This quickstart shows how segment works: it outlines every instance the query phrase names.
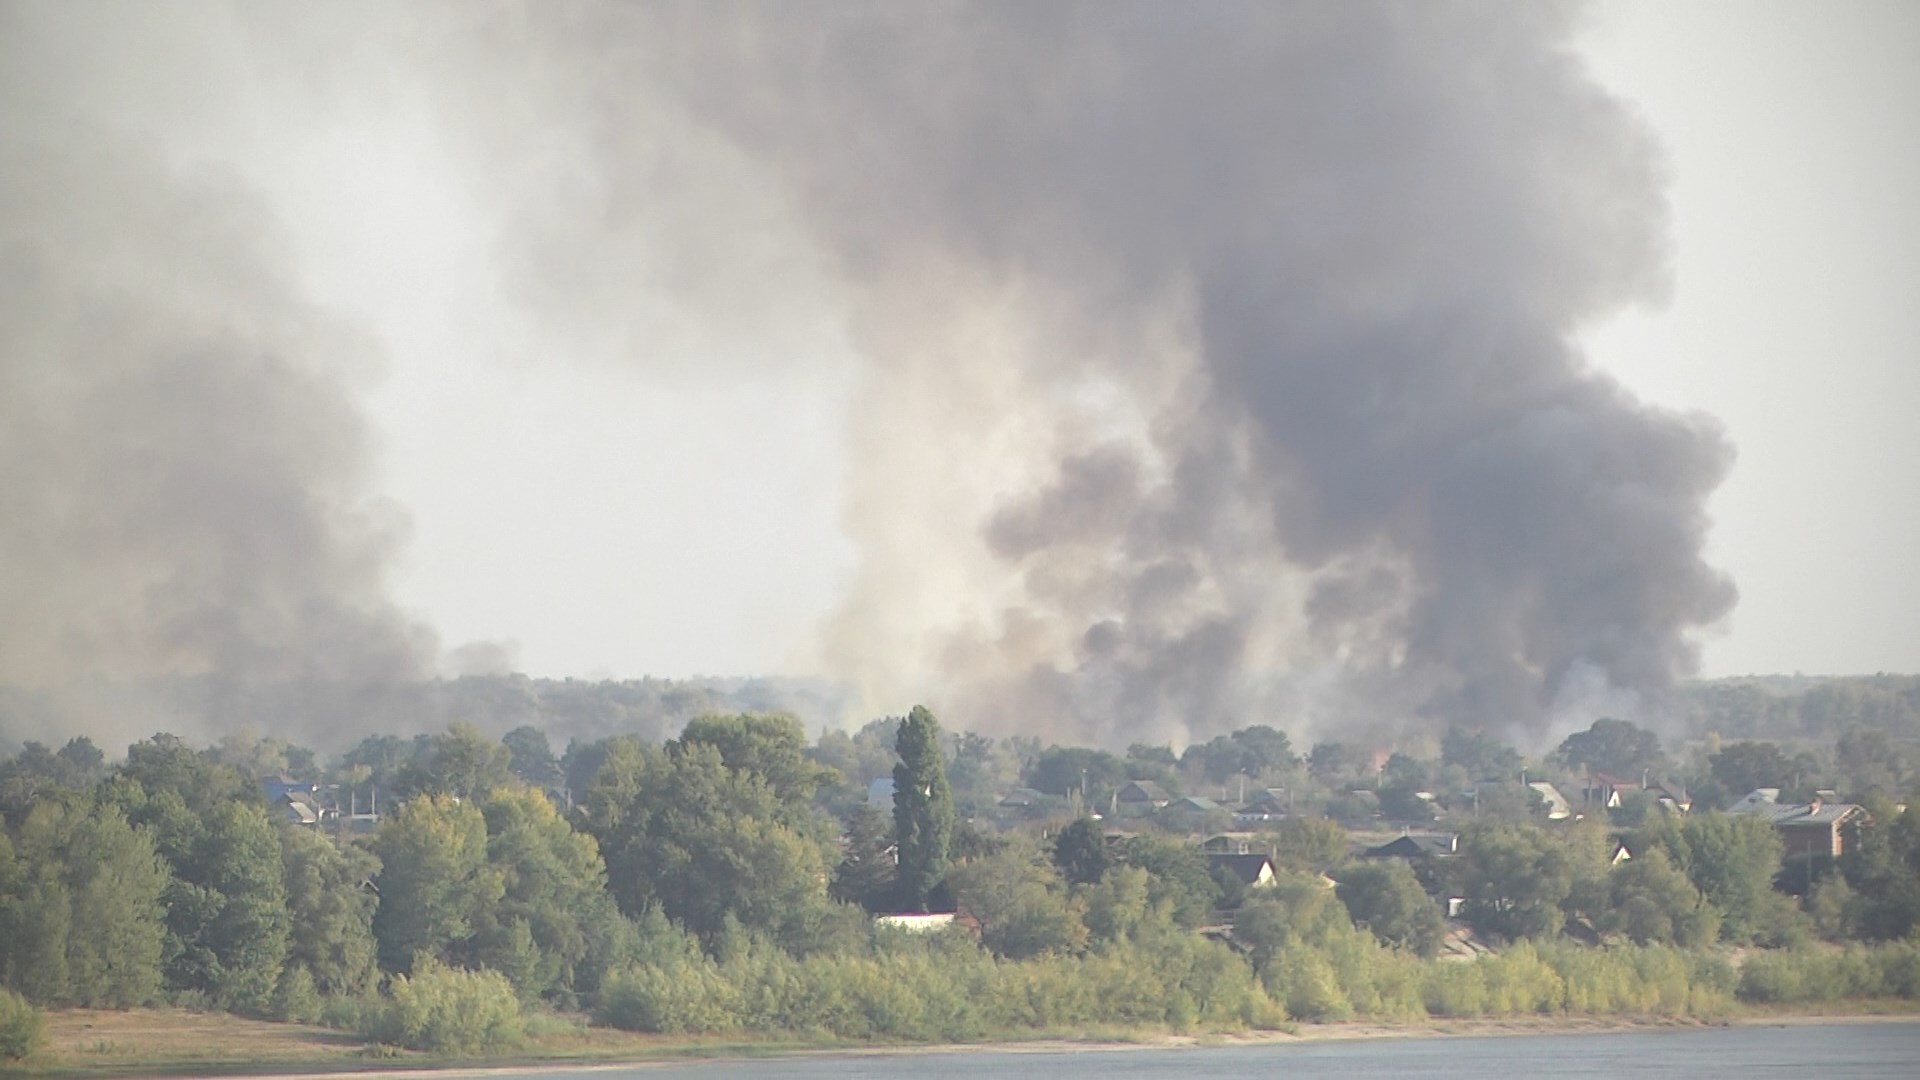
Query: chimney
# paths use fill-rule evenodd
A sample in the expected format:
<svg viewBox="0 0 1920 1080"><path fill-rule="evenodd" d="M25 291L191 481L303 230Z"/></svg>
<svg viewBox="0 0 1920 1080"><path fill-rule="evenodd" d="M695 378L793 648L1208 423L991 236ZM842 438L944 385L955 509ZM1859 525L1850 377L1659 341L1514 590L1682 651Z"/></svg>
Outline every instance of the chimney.
<svg viewBox="0 0 1920 1080"><path fill-rule="evenodd" d="M1812 797L1809 807L1809 815L1817 814L1821 811L1823 804L1822 797L1816 792Z"/></svg>

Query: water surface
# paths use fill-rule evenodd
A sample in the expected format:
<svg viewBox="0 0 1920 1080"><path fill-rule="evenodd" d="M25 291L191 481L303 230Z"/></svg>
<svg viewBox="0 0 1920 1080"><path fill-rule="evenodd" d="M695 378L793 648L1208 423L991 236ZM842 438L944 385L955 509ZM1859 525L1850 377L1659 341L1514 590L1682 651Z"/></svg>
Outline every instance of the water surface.
<svg viewBox="0 0 1920 1080"><path fill-rule="evenodd" d="M612 1070L589 1075L655 1080L910 1078L914 1080L1016 1080L1126 1080L1270 1080L1278 1076L1335 1076L1348 1080L1416 1077L1437 1080L1474 1080L1497 1075L1549 1080L1658 1074L1673 1079L1699 1077L1796 1077L1802 1080L1879 1080L1883 1078L1920 1078L1920 1022L1692 1028L1528 1036L1454 1036L1165 1049L1002 1051L878 1054L722 1061ZM580 1080L580 1073L510 1073L502 1080Z"/></svg>

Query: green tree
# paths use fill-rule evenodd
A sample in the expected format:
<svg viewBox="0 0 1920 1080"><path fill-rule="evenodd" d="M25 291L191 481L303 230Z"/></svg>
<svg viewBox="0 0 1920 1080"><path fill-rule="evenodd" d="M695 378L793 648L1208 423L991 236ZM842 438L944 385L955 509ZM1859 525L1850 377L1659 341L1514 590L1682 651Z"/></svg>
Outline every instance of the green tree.
<svg viewBox="0 0 1920 1080"><path fill-rule="evenodd" d="M691 721L673 746L688 748L700 744L716 749L724 766L735 773L757 777L793 812L802 814L820 785L831 777L829 772L808 757L804 730L799 721L789 715L748 713L729 716L709 715Z"/></svg>
<svg viewBox="0 0 1920 1080"><path fill-rule="evenodd" d="M1122 847L1122 863L1148 871L1150 900L1157 905L1164 904L1178 925L1190 929L1204 924L1222 899L1219 886L1212 877L1204 854L1191 844L1169 838L1140 834L1128 839Z"/></svg>
<svg viewBox="0 0 1920 1080"><path fill-rule="evenodd" d="M475 913L473 956L481 966L505 973L523 998L543 998L568 1007L597 988L601 968L589 960L611 947L617 919L600 852L592 837L575 831L542 792L522 786L494 789L480 806L487 825L487 863L503 884L500 899Z"/></svg>
<svg viewBox="0 0 1920 1080"><path fill-rule="evenodd" d="M1024 838L997 853L970 862L954 869L952 887L957 903L980 922L982 942L997 955L1019 960L1050 953L1075 953L1087 945L1087 929L1081 917L1082 903L1070 895L1065 883L1036 846Z"/></svg>
<svg viewBox="0 0 1920 1080"><path fill-rule="evenodd" d="M509 752L508 769L515 776L538 791L561 786L565 781L560 766L553 753L545 730L529 725L524 725L507 732L500 741Z"/></svg>
<svg viewBox="0 0 1920 1080"><path fill-rule="evenodd" d="M1425 958L1436 954L1445 930L1440 908L1421 887L1410 867L1400 860L1379 860L1353 865L1340 873L1336 894L1355 924L1372 932L1383 944L1406 949Z"/></svg>
<svg viewBox="0 0 1920 1080"><path fill-rule="evenodd" d="M410 971L418 955L462 965L469 961L477 922L504 895L504 882L488 861L486 821L478 806L448 794L412 798L384 819L372 845L382 867L377 883L380 900L372 923L383 968L396 972Z"/></svg>
<svg viewBox="0 0 1920 1080"><path fill-rule="evenodd" d="M1793 933L1796 913L1789 899L1773 891L1773 878L1780 868L1782 843L1767 821L1753 817L1698 812L1677 823L1657 817L1636 834L1634 849L1640 857L1659 847L1722 916L1720 936L1731 943L1781 943Z"/></svg>
<svg viewBox="0 0 1920 1080"><path fill-rule="evenodd" d="M1737 799L1760 787L1789 787L1794 779L1794 763L1780 747L1770 742L1747 741L1730 744L1709 758L1710 774L1730 799Z"/></svg>
<svg viewBox="0 0 1920 1080"><path fill-rule="evenodd" d="M846 850L835 871L830 891L835 900L858 905L870 912L892 911L897 890L896 868L891 854L892 834L890 824L877 808L863 802L857 806L848 824Z"/></svg>
<svg viewBox="0 0 1920 1080"><path fill-rule="evenodd" d="M898 878L903 906L924 912L935 888L945 876L954 819L951 795L942 761L938 723L929 710L917 705L899 725L895 748L901 760L894 770L895 792L895 830L898 855Z"/></svg>
<svg viewBox="0 0 1920 1080"><path fill-rule="evenodd" d="M1563 920L1562 906L1573 886L1573 871L1567 852L1540 828L1503 822L1481 822L1461 836L1461 852L1453 866L1464 900L1463 917L1479 932L1507 941L1554 936L1560 931Z"/></svg>
<svg viewBox="0 0 1920 1080"><path fill-rule="evenodd" d="M1587 730L1569 735L1556 750L1556 755L1569 766L1589 772L1602 772L1626 778L1638 777L1644 770L1661 768L1664 758L1657 735L1630 722L1609 718L1602 718L1593 722Z"/></svg>
<svg viewBox="0 0 1920 1080"><path fill-rule="evenodd" d="M166 969L170 986L203 992L226 1009L256 1014L265 1012L287 956L290 925L279 837L259 803L228 802L215 809L189 851L174 865L174 883L167 893L167 921L172 942Z"/></svg>
<svg viewBox="0 0 1920 1080"><path fill-rule="evenodd" d="M1476 781L1515 777L1522 766L1521 756L1513 748L1481 731L1454 727L1443 737L1441 747L1443 764L1463 769L1469 778Z"/></svg>
<svg viewBox="0 0 1920 1080"><path fill-rule="evenodd" d="M1104 833L1099 823L1090 817L1081 817L1062 829L1055 839L1052 850L1053 862L1070 885L1086 885L1098 882L1111 865L1112 859Z"/></svg>
<svg viewBox="0 0 1920 1080"><path fill-rule="evenodd" d="M5 953L8 983L38 1002L121 1008L152 1002L160 992L164 932L162 902L169 878L147 831L131 826L117 805L47 801L35 806L21 826L14 870L18 902L8 905L9 941L0 944Z"/></svg>
<svg viewBox="0 0 1920 1080"><path fill-rule="evenodd" d="M472 724L455 721L445 732L428 737L422 752L415 753L396 782L403 794L448 795L464 799L482 798L493 789L513 782L510 767L512 752L508 747L490 740Z"/></svg>
<svg viewBox="0 0 1920 1080"><path fill-rule="evenodd" d="M1284 820L1272 835L1273 857L1277 868L1313 874L1324 873L1345 860L1348 852L1348 834L1338 823L1324 818L1295 817Z"/></svg>
<svg viewBox="0 0 1920 1080"><path fill-rule="evenodd" d="M1711 944L1718 934L1720 915L1679 868L1674 867L1663 848L1654 847L1614 869L1610 876L1611 905L1601 922L1602 929L1625 936L1639 944L1676 944L1689 947Z"/></svg>
<svg viewBox="0 0 1920 1080"><path fill-rule="evenodd" d="M588 795L589 825L606 859L611 889L626 915L637 919L655 905L714 947L730 922L749 932L764 932L791 949L809 950L818 940L816 931L833 926L826 890L826 841L809 807L791 805L758 772L728 769L717 747L699 740L671 744L662 752L616 740Z"/></svg>
<svg viewBox="0 0 1920 1080"><path fill-rule="evenodd" d="M309 828L282 828L279 835L290 928L287 962L289 969L304 970L318 995L358 997L373 989L378 976L378 954L372 926L378 895L371 884L379 869L378 859L360 845L341 846Z"/></svg>

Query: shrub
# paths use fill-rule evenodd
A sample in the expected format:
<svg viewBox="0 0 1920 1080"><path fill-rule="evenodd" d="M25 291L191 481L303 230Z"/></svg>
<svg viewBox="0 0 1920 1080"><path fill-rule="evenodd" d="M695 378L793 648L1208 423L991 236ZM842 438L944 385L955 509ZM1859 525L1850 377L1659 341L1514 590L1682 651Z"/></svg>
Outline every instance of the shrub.
<svg viewBox="0 0 1920 1080"><path fill-rule="evenodd" d="M446 967L424 956L416 963L413 976L394 976L386 1007L371 1011L373 1023L363 1030L376 1040L412 1048L456 1054L517 1045L525 1037L519 1002L510 981L495 971L472 971Z"/></svg>
<svg viewBox="0 0 1920 1080"><path fill-rule="evenodd" d="M17 1061L24 1059L36 1051L44 1041L45 1035L44 1017L26 999L11 990L0 989L0 1060Z"/></svg>

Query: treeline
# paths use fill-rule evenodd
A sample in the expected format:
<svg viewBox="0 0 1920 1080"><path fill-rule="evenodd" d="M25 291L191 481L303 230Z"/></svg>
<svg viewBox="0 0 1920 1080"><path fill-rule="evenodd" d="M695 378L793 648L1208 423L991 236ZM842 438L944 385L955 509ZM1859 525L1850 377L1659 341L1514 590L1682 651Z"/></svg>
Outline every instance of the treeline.
<svg viewBox="0 0 1920 1080"><path fill-rule="evenodd" d="M809 741L795 719L762 713L698 717L664 744L633 735L572 744L556 757L542 732L525 726L496 741L463 724L421 739L370 737L321 771L353 807L379 791L379 818L296 824L263 794L261 775L314 764L314 755L279 740L231 738L202 749L165 734L134 744L116 765L83 738L53 750L31 743L0 767L0 984L34 1006L124 1007L160 1003L333 1024L383 1042L459 1053L516 1042L542 1015L586 1015L608 1025L658 1032L825 1032L848 1038L944 1039L1086 1026L1251 1027L1293 1019L1497 1015L1531 1012L1710 1014L1734 1001L1805 1002L1848 996L1913 996L1920 983L1920 819L1881 798L1839 861L1803 864L1799 889L1765 820L1634 804L1572 824L1546 822L1518 771L1670 768L1655 738L1631 725L1601 721L1537 764L1482 733L1449 732L1432 758L1401 752L1379 765L1332 742L1297 757L1283 732L1256 725L1184 750L1137 746L1124 755L946 733L923 708L907 717ZM1462 825L1458 852L1410 863L1354 860L1351 835L1312 803L1262 822L1257 841L1281 873L1264 887L1212 866L1190 833L1212 822L1133 819L1118 836L1086 811L1107 809L1126 780L1155 778L1171 787L1291 785L1333 799L1398 792ZM1446 898L1497 956L1442 960ZM950 928L926 934L874 923L871 912L960 912ZM1750 744L1730 744L1705 756L1707 772L1780 766ZM0 995L0 1029L33 1025L34 1010ZM1003 807L993 793L1021 785L1057 802ZM1716 946L1770 949L1736 970ZM891 780L892 799L867 799L870 780Z"/></svg>

